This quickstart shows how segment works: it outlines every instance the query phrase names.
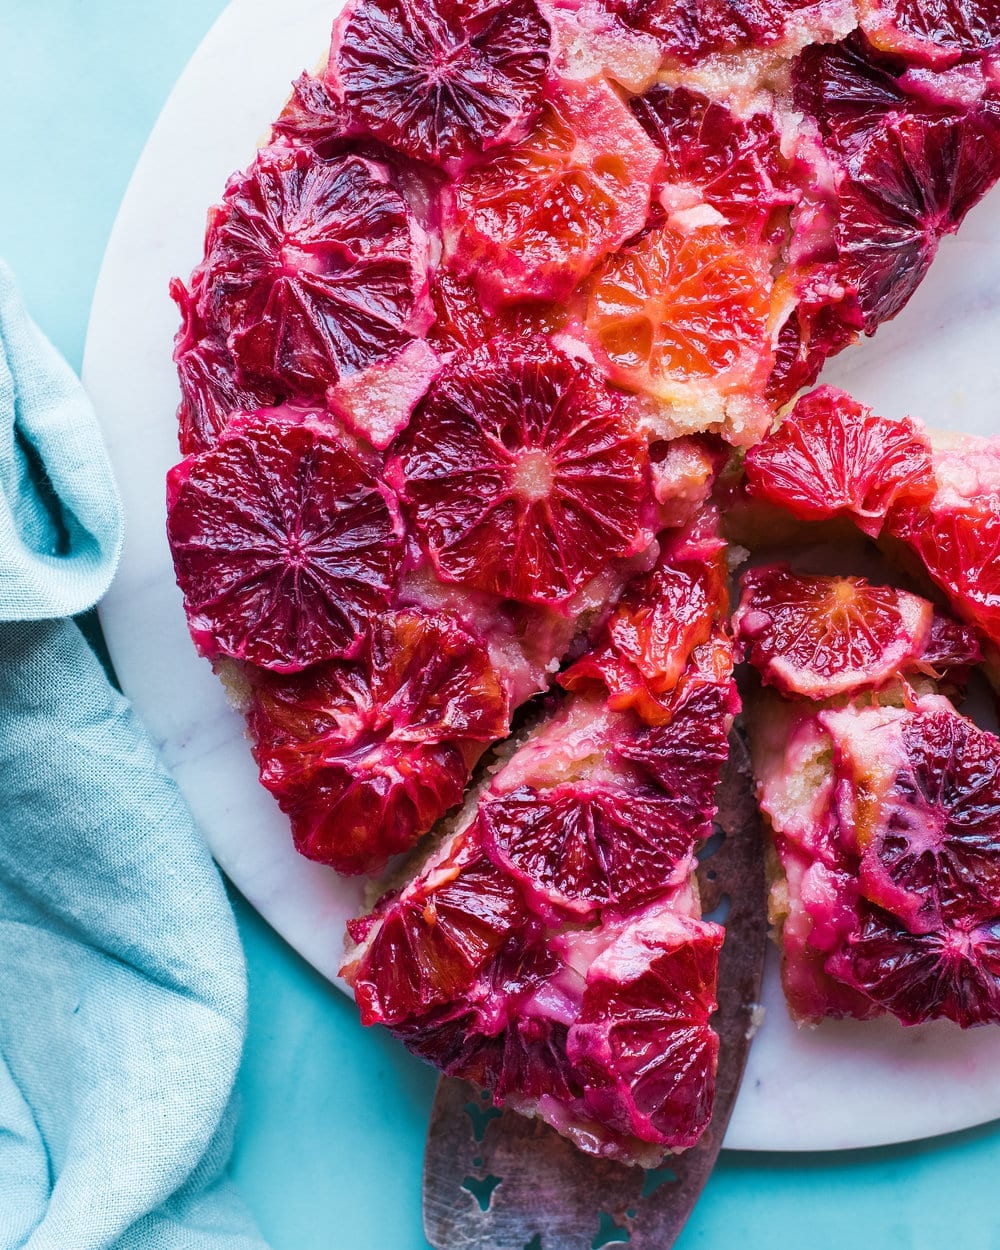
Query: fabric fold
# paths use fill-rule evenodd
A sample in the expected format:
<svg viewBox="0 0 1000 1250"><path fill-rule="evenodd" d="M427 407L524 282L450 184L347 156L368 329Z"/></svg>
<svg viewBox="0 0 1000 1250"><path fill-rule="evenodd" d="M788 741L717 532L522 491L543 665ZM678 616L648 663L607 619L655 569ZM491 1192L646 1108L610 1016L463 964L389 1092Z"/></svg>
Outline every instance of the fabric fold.
<svg viewBox="0 0 1000 1250"><path fill-rule="evenodd" d="M121 546L120 505L92 410L80 384L24 313L7 269L0 267L0 1250L266 1250L226 1174L235 1117L232 1095L245 1035L246 977L242 950L222 881L187 807L126 700L114 690L74 622L61 618L89 607L110 583Z"/></svg>
<svg viewBox="0 0 1000 1250"><path fill-rule="evenodd" d="M25 313L9 268L0 260L0 619L12 621L55 618L79 613L94 605L110 584L122 547L122 520L119 499L93 410L79 380Z"/></svg>

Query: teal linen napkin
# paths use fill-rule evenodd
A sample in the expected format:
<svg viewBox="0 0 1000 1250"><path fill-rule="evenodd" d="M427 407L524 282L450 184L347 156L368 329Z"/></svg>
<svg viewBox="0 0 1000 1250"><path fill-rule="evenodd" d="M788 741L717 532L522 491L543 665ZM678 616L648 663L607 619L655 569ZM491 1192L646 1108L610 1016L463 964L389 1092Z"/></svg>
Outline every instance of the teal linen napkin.
<svg viewBox="0 0 1000 1250"><path fill-rule="evenodd" d="M78 381L21 308L9 271L0 263L0 1250L265 1250L225 1174L233 1130L232 1090L245 1033L246 985L242 951L223 886L192 818L127 702L112 689L70 615L90 607L108 586L121 548L120 507L92 410Z"/></svg>

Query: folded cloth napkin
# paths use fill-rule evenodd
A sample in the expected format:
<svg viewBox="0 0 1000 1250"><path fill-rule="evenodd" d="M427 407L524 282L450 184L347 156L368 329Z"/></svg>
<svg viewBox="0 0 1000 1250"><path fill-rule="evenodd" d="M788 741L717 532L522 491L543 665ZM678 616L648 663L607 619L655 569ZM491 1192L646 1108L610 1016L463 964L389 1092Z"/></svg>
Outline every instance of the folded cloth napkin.
<svg viewBox="0 0 1000 1250"><path fill-rule="evenodd" d="M264 1245L225 1176L233 1129L232 1089L245 1033L246 987L242 951L222 883L191 816L126 701L114 691L72 620L59 619L87 608L102 594L113 574L121 543L120 507L91 408L78 381L22 310L8 269L0 265L0 1250L263 1250Z"/></svg>

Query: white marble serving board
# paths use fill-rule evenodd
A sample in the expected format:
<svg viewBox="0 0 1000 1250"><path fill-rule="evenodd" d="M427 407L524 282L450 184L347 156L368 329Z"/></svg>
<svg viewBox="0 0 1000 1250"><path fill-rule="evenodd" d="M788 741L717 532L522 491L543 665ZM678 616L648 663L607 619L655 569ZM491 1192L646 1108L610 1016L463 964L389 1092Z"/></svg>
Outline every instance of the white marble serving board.
<svg viewBox="0 0 1000 1250"><path fill-rule="evenodd" d="M84 369L85 381L100 413L126 506L128 535L122 568L100 614L111 653L125 690L144 719L200 822L216 858L236 885L282 935L329 979L336 979L344 920L359 909L359 887L295 855L283 816L257 781L240 718L229 708L207 663L197 658L188 637L164 534L164 474L177 458L174 423L177 388L170 356L177 315L166 293L171 275L186 275L200 257L206 208L219 197L228 173L250 161L257 141L287 95L291 78L323 57L337 0L238 0L228 8L193 57L165 107L128 187L106 255L93 306ZM796 1150L868 1146L941 1133L1000 1117L1000 1028L961 1032L947 1023L904 1030L893 1022L827 1024L808 1032L790 1025L773 965L766 983L766 1012L725 1144L734 1148ZM912 412L930 423L984 433L995 431L1000 384L1000 191L972 213L958 238L945 243L930 276L904 313L873 341L844 354L826 374L887 415Z"/></svg>

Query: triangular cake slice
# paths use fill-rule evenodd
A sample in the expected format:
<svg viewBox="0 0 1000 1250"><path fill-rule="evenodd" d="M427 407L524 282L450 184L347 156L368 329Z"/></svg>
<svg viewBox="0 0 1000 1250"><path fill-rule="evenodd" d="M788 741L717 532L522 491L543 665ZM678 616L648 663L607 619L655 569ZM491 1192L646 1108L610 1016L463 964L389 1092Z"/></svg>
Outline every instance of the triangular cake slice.
<svg viewBox="0 0 1000 1250"><path fill-rule="evenodd" d="M591 1153L649 1166L698 1140L711 1114L718 1041L710 1026L723 929L702 918L694 875L696 849L712 832L715 790L737 704L724 622L727 600L722 548L710 513L690 532L665 539L656 567L629 588L596 647L563 676L569 690L550 713L492 767L446 836L415 873L350 928L356 945L344 970L367 1023L383 1023L425 1060L488 1089L496 1102L545 1119Z"/></svg>
<svg viewBox="0 0 1000 1250"><path fill-rule="evenodd" d="M782 426L747 457L750 497L798 516L807 543L810 528L847 518L898 556L925 556L926 566L908 563L910 571L938 584L969 623L961 623L944 607L899 586L901 566L884 566L882 586L858 577L800 574L786 564L758 566L745 573L733 627L760 682L749 698L748 717L758 797L771 832L771 917L783 954L783 981L792 1015L799 1021L890 1013L907 1025L944 1017L964 1026L1000 1021L1000 739L961 714L950 697L961 697L970 672L997 641L983 584L995 575L990 560L969 559L970 552L991 550L990 516L996 507L996 445L984 440L930 439L914 422L884 422L841 393L825 390L803 398ZM967 563L953 564L957 534Z"/></svg>

